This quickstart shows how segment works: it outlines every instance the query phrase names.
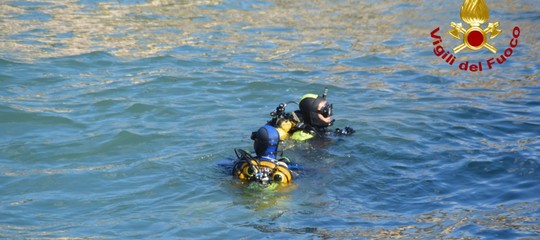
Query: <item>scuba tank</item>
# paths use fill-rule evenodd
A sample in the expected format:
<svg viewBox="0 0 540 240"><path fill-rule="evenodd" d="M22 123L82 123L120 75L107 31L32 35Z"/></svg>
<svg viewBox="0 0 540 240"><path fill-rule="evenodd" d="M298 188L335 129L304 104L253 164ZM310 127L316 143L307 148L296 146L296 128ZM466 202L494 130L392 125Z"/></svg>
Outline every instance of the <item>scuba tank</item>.
<svg viewBox="0 0 540 240"><path fill-rule="evenodd" d="M264 185L268 185L273 183L284 184L292 183L293 177L292 173L287 166L283 161L273 160L261 160L254 157L247 152L241 149L235 149L238 158L234 164L232 173L236 177L245 182L256 182Z"/></svg>
<svg viewBox="0 0 540 240"><path fill-rule="evenodd" d="M274 126L277 130L282 141L287 140L290 136L289 132L294 128L298 126L302 122L295 112L287 113L285 111L286 106L291 103L298 104L294 101L290 101L286 103L280 103L276 110L270 113L272 119L268 123L269 125Z"/></svg>

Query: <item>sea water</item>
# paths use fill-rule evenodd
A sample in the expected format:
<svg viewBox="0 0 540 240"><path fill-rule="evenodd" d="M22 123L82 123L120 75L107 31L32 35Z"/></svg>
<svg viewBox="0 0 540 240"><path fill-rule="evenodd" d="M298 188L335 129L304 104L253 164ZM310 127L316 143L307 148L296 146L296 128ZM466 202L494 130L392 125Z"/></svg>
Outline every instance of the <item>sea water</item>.
<svg viewBox="0 0 540 240"><path fill-rule="evenodd" d="M236 239L259 238L298 239L538 239L540 235L540 50L539 39L540 9L536 1L487 1L491 16L486 23L499 21L502 34L488 41L500 52L462 50L453 66L434 54L432 31L438 27L444 48L449 51L462 42L447 35L451 22L460 22L461 1L358 1L196 0L192 1L126 0L79 1L63 0L3 0L0 7L0 238L171 239ZM323 142L290 144L284 154L305 168L290 186L268 189L253 188L237 182L219 163L232 161L235 148L252 149L250 134L271 118L269 114L281 103L298 100L306 93L321 94L326 86L329 90L328 99L334 106L335 127L352 126L356 131L352 136L327 139ZM467 61L473 63L501 55L510 43L515 25L520 27L519 43L505 63L477 72L459 70L457 63ZM296 110L291 103L286 110Z"/></svg>

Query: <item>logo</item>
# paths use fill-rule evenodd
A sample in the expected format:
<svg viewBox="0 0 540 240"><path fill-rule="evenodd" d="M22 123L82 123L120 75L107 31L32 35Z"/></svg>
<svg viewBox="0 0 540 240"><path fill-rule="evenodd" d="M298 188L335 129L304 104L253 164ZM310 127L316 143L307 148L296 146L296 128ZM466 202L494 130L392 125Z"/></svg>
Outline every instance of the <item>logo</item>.
<svg viewBox="0 0 540 240"><path fill-rule="evenodd" d="M486 49L490 51L495 55L498 51L497 47L489 43L489 39L493 39L502 33L499 22L489 22L485 28L481 27L490 17L488 7L484 0L464 0L460 13L460 17L462 21L468 24L468 28L463 27L462 23L450 22L451 29L447 33L454 38L463 41L452 49L455 55L466 48L472 51L480 51ZM501 65L509 58L511 57L518 44L518 40L520 33L520 28L516 25L512 31L512 38L509 43L509 47L505 49L503 53L498 56L495 56L486 60L472 63L465 61L458 64L459 70L474 72L493 69L496 64ZM434 54L442 59L452 67L458 58L442 47L442 37L438 33L441 27L437 27L430 34L433 40L434 50Z"/></svg>
<svg viewBox="0 0 540 240"><path fill-rule="evenodd" d="M462 24L451 22L450 26L454 29L449 31L450 35L459 40L462 40L459 33L463 33L463 43L453 49L454 53L457 53L466 47L472 50L479 50L485 47L493 53L497 53L497 48L487 42L487 34L490 33L490 39L494 38L501 33L501 30L497 29L500 26L499 22L489 23L487 29L482 29L481 26L489 17L489 11L486 4L483 0L477 1L473 1L465 0L460 13L461 20L467 23L471 26L467 29L463 28Z"/></svg>

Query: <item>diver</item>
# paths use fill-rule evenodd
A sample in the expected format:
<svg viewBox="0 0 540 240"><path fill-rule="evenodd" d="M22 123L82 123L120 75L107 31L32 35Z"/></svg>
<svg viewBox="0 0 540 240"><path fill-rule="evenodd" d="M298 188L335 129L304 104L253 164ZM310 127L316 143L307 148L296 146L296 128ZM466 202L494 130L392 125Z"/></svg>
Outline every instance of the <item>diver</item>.
<svg viewBox="0 0 540 240"><path fill-rule="evenodd" d="M326 87L322 96L314 94L305 94L298 103L299 109L290 113L285 113L285 108L288 104L296 102L281 103L271 114L272 118L267 124L273 126L280 132L281 140L293 139L291 140L304 141L317 137L321 137L331 135L335 135L339 136L352 134L356 131L350 127L346 127L342 129L338 128L334 130L330 130L329 127L332 126L335 120L331 118L333 114L333 104L329 104L327 100L328 89Z"/></svg>
<svg viewBox="0 0 540 240"><path fill-rule="evenodd" d="M292 182L293 178L293 173L289 167L290 161L287 157L282 157L282 152L278 150L280 139L279 132L273 126L265 125L251 135L251 139L254 140L253 146L255 150L256 156L252 156L249 152L241 149L234 149L237 156L232 171L233 175L243 181L250 182L257 182L263 185L268 185L274 183L286 184ZM297 167L296 163L291 165Z"/></svg>

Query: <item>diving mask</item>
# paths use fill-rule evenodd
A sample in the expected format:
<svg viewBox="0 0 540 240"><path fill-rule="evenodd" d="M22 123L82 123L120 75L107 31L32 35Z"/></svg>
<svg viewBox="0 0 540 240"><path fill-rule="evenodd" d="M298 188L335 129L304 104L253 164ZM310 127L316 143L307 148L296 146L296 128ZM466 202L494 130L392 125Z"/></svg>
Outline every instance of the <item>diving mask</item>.
<svg viewBox="0 0 540 240"><path fill-rule="evenodd" d="M324 117L327 118L331 116L332 116L333 112L333 104L330 104L326 103L321 109L321 110L316 111L319 113Z"/></svg>

